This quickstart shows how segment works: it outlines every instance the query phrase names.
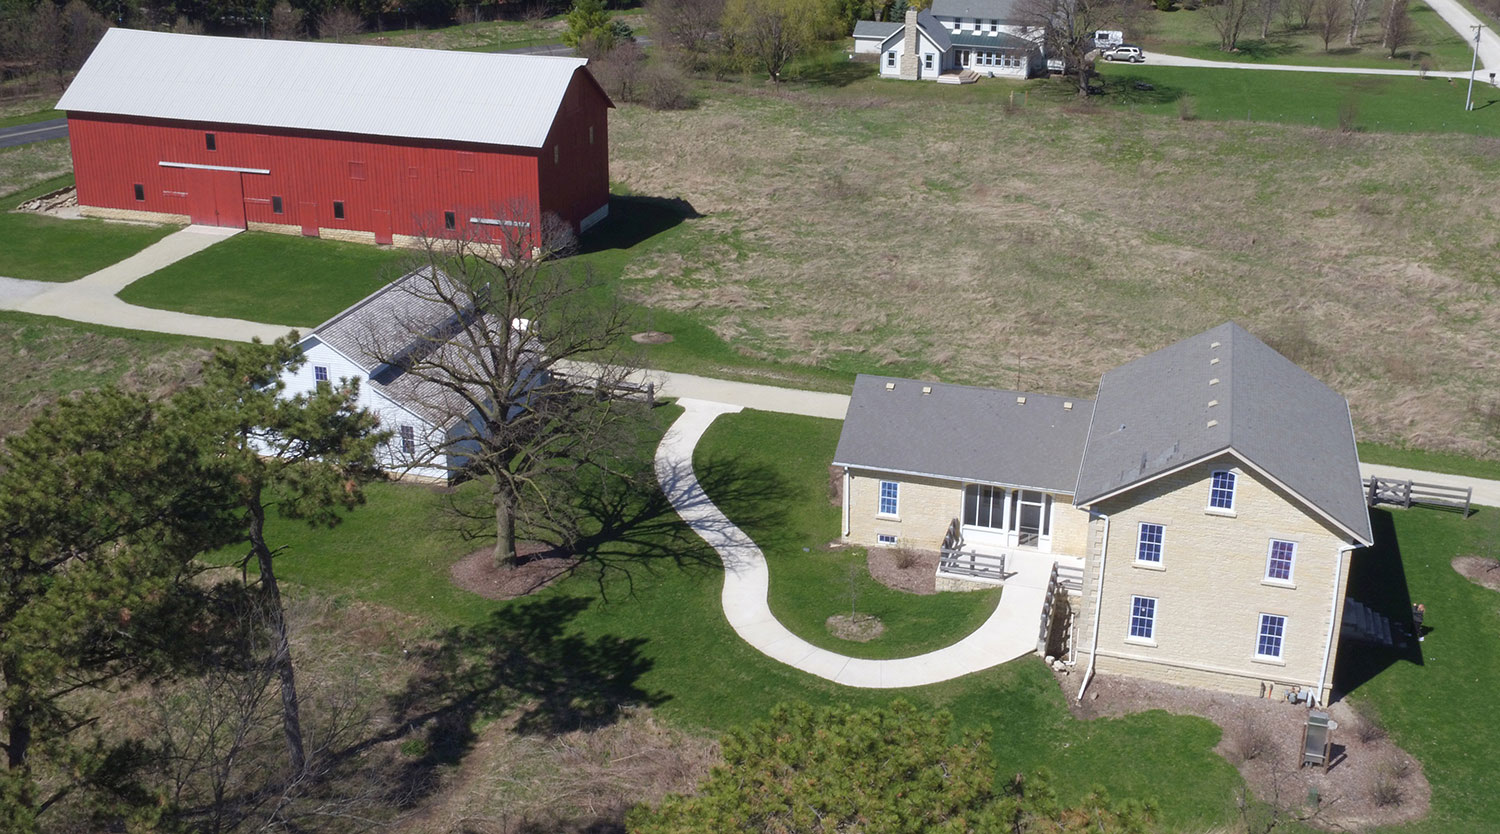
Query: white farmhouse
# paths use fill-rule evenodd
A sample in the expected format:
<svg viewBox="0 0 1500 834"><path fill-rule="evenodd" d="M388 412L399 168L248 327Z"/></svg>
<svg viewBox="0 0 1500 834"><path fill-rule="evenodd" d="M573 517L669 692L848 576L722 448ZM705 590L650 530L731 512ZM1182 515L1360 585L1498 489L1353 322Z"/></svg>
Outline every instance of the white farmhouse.
<svg viewBox="0 0 1500 834"><path fill-rule="evenodd" d="M408 355L414 351L436 349L442 333L453 325L454 309L440 302L424 298L413 281L432 286L424 268L394 281L320 325L299 342L307 361L298 368L283 373L286 397L313 392L319 385L357 379L360 383L358 406L378 415L381 426L392 433L391 439L377 451L380 464L395 475L418 480L451 481L460 461L449 456L450 440L466 429L470 410L443 388L405 373L401 367L378 360L376 356Z"/></svg>
<svg viewBox="0 0 1500 834"><path fill-rule="evenodd" d="M1014 0L934 0L929 11L908 10L904 22L858 21L854 31L855 53L879 55L880 76L908 80L933 80L945 83L970 83L982 76L1024 78L1045 71L1042 48L1044 30L1028 21Z"/></svg>

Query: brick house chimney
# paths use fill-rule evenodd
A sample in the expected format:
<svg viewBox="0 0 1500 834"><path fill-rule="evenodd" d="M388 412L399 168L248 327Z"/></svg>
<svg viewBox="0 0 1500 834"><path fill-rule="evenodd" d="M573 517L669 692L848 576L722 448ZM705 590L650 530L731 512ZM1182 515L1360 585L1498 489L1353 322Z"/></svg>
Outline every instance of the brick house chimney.
<svg viewBox="0 0 1500 834"><path fill-rule="evenodd" d="M918 14L917 10L909 8L906 12L902 53L899 60L899 77L904 80L916 80L920 78L919 56L918 52L919 40L919 30L917 22Z"/></svg>

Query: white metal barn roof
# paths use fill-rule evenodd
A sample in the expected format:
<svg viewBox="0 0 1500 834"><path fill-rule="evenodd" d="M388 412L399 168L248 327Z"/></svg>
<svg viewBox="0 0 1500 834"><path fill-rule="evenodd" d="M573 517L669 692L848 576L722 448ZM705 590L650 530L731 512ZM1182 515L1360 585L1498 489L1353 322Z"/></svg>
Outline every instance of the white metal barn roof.
<svg viewBox="0 0 1500 834"><path fill-rule="evenodd" d="M68 111L531 147L542 147L575 71L587 63L586 59L188 35L116 28L108 30L57 106Z"/></svg>

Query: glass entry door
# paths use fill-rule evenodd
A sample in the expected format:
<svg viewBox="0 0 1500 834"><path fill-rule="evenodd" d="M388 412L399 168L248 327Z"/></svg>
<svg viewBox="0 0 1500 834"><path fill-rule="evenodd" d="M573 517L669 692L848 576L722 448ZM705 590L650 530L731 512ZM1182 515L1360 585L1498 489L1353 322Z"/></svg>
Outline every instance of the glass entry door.
<svg viewBox="0 0 1500 834"><path fill-rule="evenodd" d="M1027 490L1014 490L1012 494L1010 523L1009 528L1016 546L1037 548L1050 551L1050 536L1051 496L1042 492Z"/></svg>

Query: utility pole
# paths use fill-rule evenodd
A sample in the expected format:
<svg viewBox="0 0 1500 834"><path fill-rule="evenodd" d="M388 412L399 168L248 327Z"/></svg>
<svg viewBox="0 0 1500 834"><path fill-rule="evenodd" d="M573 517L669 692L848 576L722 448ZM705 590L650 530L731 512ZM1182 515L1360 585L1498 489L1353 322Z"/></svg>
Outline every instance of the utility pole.
<svg viewBox="0 0 1500 834"><path fill-rule="evenodd" d="M1469 82L1465 108L1466 112L1473 110L1472 99L1472 93L1475 73L1477 68L1477 58L1480 41L1480 35L1483 27L1480 25L1475 25L1471 27L1475 30L1474 43L1474 52L1471 64L1471 73Z"/></svg>

